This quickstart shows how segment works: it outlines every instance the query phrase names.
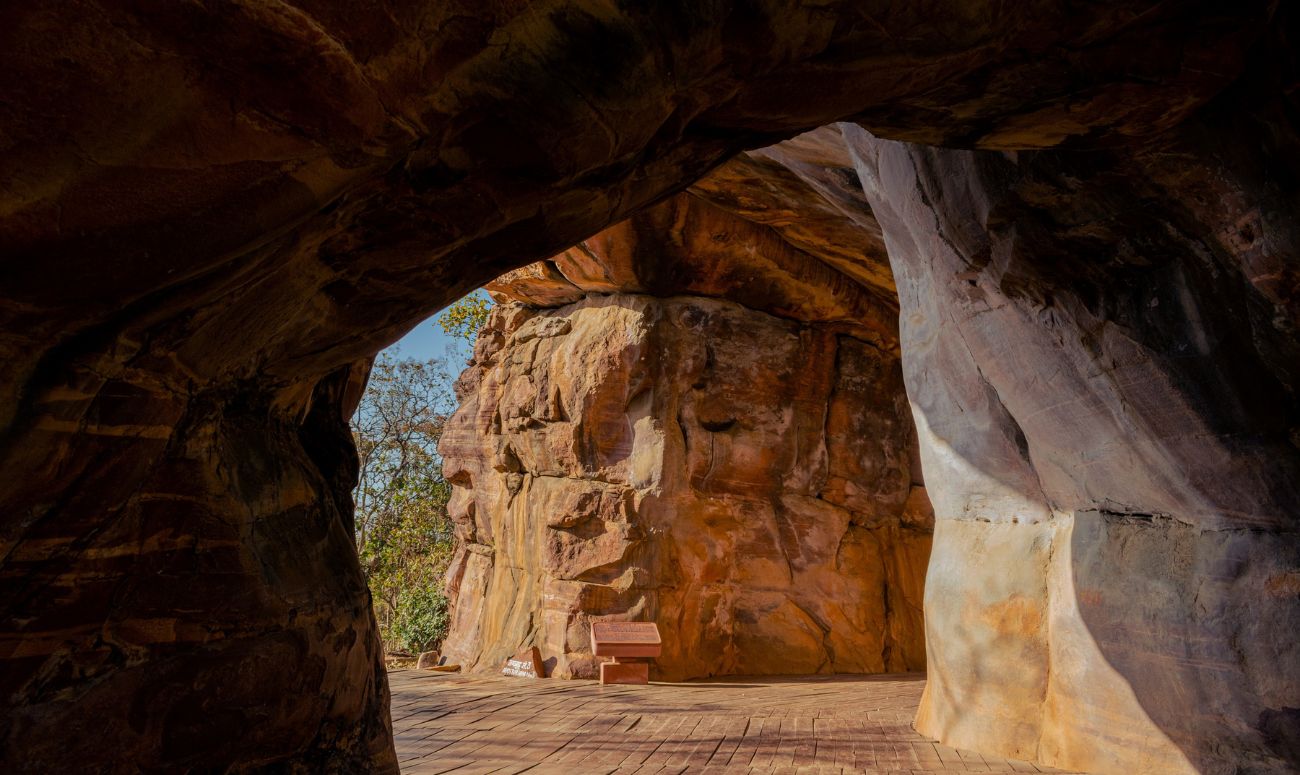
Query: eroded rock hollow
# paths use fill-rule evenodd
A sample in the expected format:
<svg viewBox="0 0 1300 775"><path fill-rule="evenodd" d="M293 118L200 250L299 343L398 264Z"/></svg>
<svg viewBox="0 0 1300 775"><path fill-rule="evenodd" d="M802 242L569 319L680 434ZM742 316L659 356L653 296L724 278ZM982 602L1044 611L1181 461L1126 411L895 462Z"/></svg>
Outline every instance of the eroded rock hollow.
<svg viewBox="0 0 1300 775"><path fill-rule="evenodd" d="M681 195L550 260L512 273L488 285L504 304L496 309L458 386L462 403L443 437L444 470L456 487L450 509L461 542L448 578L455 618L444 652L467 668L494 670L521 647L538 645L556 677L594 677L597 664L587 636L593 619L656 620L667 637L653 674L667 680L734 674L907 671L925 668L921 604L931 525L892 326L870 327L895 315L889 295L839 276L814 254L790 246L778 229L746 220L693 195ZM739 173L726 168L707 188L717 196Z"/></svg>
<svg viewBox="0 0 1300 775"><path fill-rule="evenodd" d="M1281 772L1300 768L1298 477L1298 115L1294 9L1273 0L911 3L546 2L114 4L83 1L0 8L0 583L0 770L392 771L396 768L379 646L350 535L355 460L345 426L369 357L445 304L509 270L549 258L684 189L737 155L840 120L841 161L749 155L732 171L763 196L702 182L691 195L772 227L800 250L834 227L808 284L896 285L902 370L936 522L925 599L929 689L917 726L945 742L1072 767L1118 772ZM700 308L761 310L793 358L826 367L810 348L828 325L726 293ZM858 309L851 321L884 338L893 328L870 314ZM645 328L667 333L677 319L658 303ZM749 175L764 157L787 173ZM820 197L787 196L799 180ZM660 471L693 470L685 454ZM804 492L783 480L777 502Z"/></svg>

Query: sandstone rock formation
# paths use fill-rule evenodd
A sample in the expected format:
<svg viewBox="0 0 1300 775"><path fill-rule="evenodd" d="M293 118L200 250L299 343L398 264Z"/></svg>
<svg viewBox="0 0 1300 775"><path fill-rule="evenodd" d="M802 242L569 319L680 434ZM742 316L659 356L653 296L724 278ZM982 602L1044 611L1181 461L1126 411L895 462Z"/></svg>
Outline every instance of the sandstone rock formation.
<svg viewBox="0 0 1300 775"><path fill-rule="evenodd" d="M830 129L740 160L749 167L776 158L797 181L818 186L823 203L865 200L859 237L881 234L897 281L904 369L937 516L932 572L926 591L929 682L917 728L956 745L1096 772L1285 772L1300 767L1300 653L1290 633L1300 622L1300 545L1296 541L1300 485L1295 389L1299 357L1294 225L1285 207L1300 191L1277 175L1289 151L1269 140L1247 153L1230 145L1236 133L1262 137L1286 90L1255 83L1224 93L1214 114L1136 146L1011 155L931 149L876 139L854 124L839 126L841 151L852 157L857 179L844 182ZM725 168L692 192L744 211L726 191L738 174ZM551 268L530 270L559 289L558 274L590 247L558 256ZM810 146L821 148L823 168L791 161ZM1143 181L1143 185L1116 191L1116 180ZM659 228L691 221L661 217Z"/></svg>
<svg viewBox="0 0 1300 775"><path fill-rule="evenodd" d="M545 263L532 265L487 285L506 303L495 311L458 386L462 404L443 436L444 471L456 487L450 509L461 543L448 580L455 613L446 649L453 660L490 671L522 645L536 645L555 662L553 676L594 676L588 633L593 619L656 620L666 640L653 674L667 680L730 674L903 671L925 667L920 604L930 538L928 503L912 465L915 443L891 326L879 332L864 324L893 316L872 291L842 277L765 226L755 225L690 196L680 196Z"/></svg>
<svg viewBox="0 0 1300 775"><path fill-rule="evenodd" d="M1272 0L892 4L539 2L123 4L77 1L0 8L0 522L0 770L393 770L383 668L349 532L355 462L344 422L370 356L441 306L508 270L546 258L690 184L731 156L843 118L891 139L1006 151L879 169L871 200L898 208L888 242L941 232L950 244L891 251L904 312L902 351L927 463L962 472L944 492L928 477L939 513L930 597L970 589L977 622L931 602L931 693L922 725L949 741L1132 772L1182 753L1197 769L1270 771L1296 765L1295 613L1297 283L1294 10ZM867 196L844 188L857 177L804 160L785 169L835 198L786 206L815 219ZM989 679L1016 662L1043 667L1050 690ZM862 170L903 151L875 153L862 141ZM961 707L986 709L983 728L966 727ZM962 558L1002 557L1005 575ZM968 296L945 326L934 315ZM756 203L728 193L736 213Z"/></svg>
<svg viewBox="0 0 1300 775"><path fill-rule="evenodd" d="M1296 388L1300 355L1294 211L1300 190L1277 177L1289 150L1266 141L1249 150L1232 147L1234 134L1277 109L1277 93L1245 88L1223 95L1222 111L1243 118L1198 120L1141 148L1080 153L1000 154L928 149L876 140L856 126L843 129L888 246L899 288L905 373L937 519L933 562L925 599L931 670L916 728L951 743L1097 772L1285 772L1300 769L1300 646L1292 634L1300 623L1300 465ZM1115 180L1141 182L1116 191Z"/></svg>

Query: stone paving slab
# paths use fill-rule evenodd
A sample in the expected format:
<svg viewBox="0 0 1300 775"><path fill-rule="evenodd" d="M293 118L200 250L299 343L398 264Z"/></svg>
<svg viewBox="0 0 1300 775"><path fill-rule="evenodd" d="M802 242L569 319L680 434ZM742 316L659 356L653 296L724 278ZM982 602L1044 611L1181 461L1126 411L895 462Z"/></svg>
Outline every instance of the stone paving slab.
<svg viewBox="0 0 1300 775"><path fill-rule="evenodd" d="M581 775L588 773L881 773L1060 772L1025 762L987 757L941 745L916 733L911 725L924 684L923 675L764 677L641 686L601 686L595 681L559 681L399 670L389 673L397 754L406 775L517 773Z"/></svg>

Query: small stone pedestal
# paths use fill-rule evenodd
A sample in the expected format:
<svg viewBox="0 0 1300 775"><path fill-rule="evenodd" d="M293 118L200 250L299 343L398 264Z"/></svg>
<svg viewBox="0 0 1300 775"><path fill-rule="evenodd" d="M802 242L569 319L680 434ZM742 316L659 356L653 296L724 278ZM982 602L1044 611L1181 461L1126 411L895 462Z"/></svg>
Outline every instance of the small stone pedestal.
<svg viewBox="0 0 1300 775"><path fill-rule="evenodd" d="M600 679L601 685L616 684L648 684L648 663L634 660L640 658L651 658L660 656L662 645L656 624L649 622L597 622L592 625L591 636L593 655L613 657L613 661L601 665Z"/></svg>
<svg viewBox="0 0 1300 775"><path fill-rule="evenodd" d="M617 657L611 661L600 665L600 681L601 685L616 684L641 685L648 684L648 662L642 662L630 661L625 658L621 661Z"/></svg>

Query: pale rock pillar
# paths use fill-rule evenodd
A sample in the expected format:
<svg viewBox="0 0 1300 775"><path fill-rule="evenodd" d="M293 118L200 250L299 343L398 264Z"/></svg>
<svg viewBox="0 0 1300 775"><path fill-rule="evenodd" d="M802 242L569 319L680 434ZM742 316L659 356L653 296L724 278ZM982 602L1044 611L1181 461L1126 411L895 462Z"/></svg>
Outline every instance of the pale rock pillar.
<svg viewBox="0 0 1300 775"><path fill-rule="evenodd" d="M1096 772L1281 772L1297 767L1300 743L1300 540L1300 458L1286 420L1296 409L1291 391L1287 310L1262 292L1265 261L1227 239L1228 223L1284 245L1289 234L1252 207L1258 168L1192 169L1170 152L1192 142L1175 137L1152 152L1010 154L934 149L878 140L856 126L842 125L869 202L883 231L899 292L904 372L937 523L925 597L929 683L917 720L917 730L954 746ZM1187 218L1187 203L1199 201L1201 219Z"/></svg>

